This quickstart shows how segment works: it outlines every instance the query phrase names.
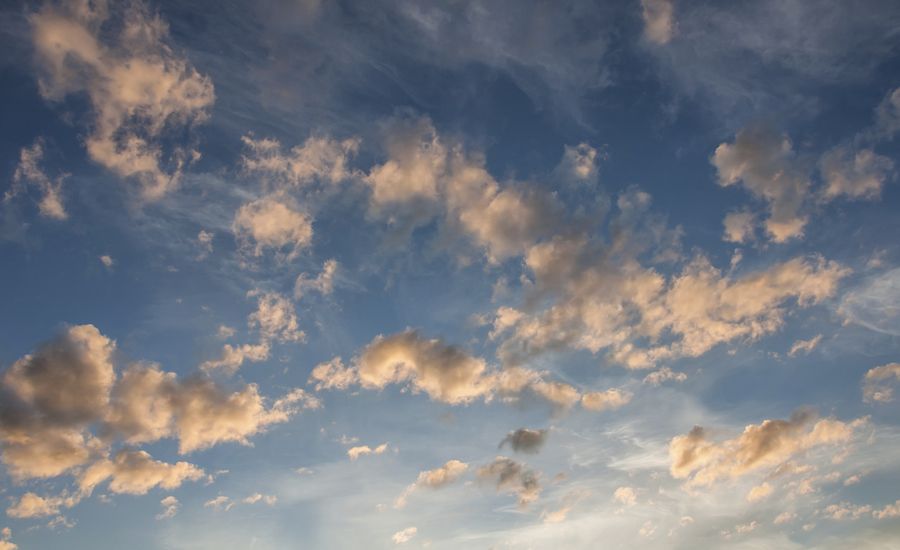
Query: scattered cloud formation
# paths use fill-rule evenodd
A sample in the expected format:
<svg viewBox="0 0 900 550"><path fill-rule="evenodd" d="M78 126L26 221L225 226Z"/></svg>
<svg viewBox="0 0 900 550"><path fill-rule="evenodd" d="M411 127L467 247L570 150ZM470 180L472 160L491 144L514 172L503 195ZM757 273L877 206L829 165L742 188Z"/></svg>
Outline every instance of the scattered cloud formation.
<svg viewBox="0 0 900 550"><path fill-rule="evenodd" d="M689 486L708 486L722 479L732 479L763 468L773 468L816 447L825 446L841 447L851 443L856 430L868 423L868 418L860 418L846 423L832 418L818 419L809 411L799 411L787 420L766 420L757 425L748 425L738 437L717 443L709 439L705 430L698 426L688 434L672 438L669 447L671 465L670 472L676 479L686 479Z"/></svg>
<svg viewBox="0 0 900 550"><path fill-rule="evenodd" d="M651 385L652 386L658 386L667 381L684 382L687 378L687 374L680 372L676 372L668 367L663 367L648 374L643 378L642 383Z"/></svg>
<svg viewBox="0 0 900 550"><path fill-rule="evenodd" d="M264 495L258 492L244 498L242 501L244 504L248 504L253 505L261 502L269 506L274 506L278 500L277 496L273 495Z"/></svg>
<svg viewBox="0 0 900 550"><path fill-rule="evenodd" d="M613 494L613 498L619 503L626 506L632 506L636 504L637 500L637 492L631 487L623 486L616 489Z"/></svg>
<svg viewBox="0 0 900 550"><path fill-rule="evenodd" d="M249 135L241 137L246 150L241 160L244 169L249 173L267 178L271 186L279 187L300 187L315 181L321 181L331 184L338 184L354 175L348 164L358 151L360 143L358 138L337 141L329 137L319 136L311 136L301 145L296 146L284 153L281 143L276 139L269 138L257 139Z"/></svg>
<svg viewBox="0 0 900 550"><path fill-rule="evenodd" d="M339 266L337 260L331 259L324 263L321 271L315 278L311 279L305 273L301 273L297 278L294 285L294 299L299 300L310 291L315 291L322 295L331 295L334 289L335 277Z"/></svg>
<svg viewBox="0 0 900 550"><path fill-rule="evenodd" d="M59 102L72 95L84 94L90 103L92 119L84 142L90 158L119 176L134 179L139 183L142 197L149 200L158 199L178 184L184 166L199 155L195 150L182 146L162 147L170 136L205 121L215 98L212 82L167 44L169 32L166 23L139 2L111 6L104 1L93 3L69 1L60 3L48 3L30 16L41 95L48 101Z"/></svg>
<svg viewBox="0 0 900 550"><path fill-rule="evenodd" d="M824 337L820 334L807 340L798 340L793 343L788 353L791 358L802 353L804 354L808 354L816 348Z"/></svg>

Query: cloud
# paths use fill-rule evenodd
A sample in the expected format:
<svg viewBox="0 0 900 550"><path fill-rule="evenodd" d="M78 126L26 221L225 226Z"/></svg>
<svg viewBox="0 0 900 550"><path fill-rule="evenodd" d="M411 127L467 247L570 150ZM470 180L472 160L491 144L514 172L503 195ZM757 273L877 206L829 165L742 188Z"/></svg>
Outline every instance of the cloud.
<svg viewBox="0 0 900 550"><path fill-rule="evenodd" d="M600 411L617 409L625 405L630 402L633 396L630 392L615 388L612 388L601 392L594 392L586 393L582 396L581 401L582 407L588 410L600 412Z"/></svg>
<svg viewBox="0 0 900 550"><path fill-rule="evenodd" d="M294 306L288 298L275 292L266 292L258 290L253 290L247 294L251 297L257 297L257 310L248 317L248 325L252 328L257 328L263 341L300 342L305 341L305 333L300 329Z"/></svg>
<svg viewBox="0 0 900 550"><path fill-rule="evenodd" d="M249 173L266 177L270 183L278 187L286 186L300 187L317 180L336 185L354 175L347 162L358 152L360 140L356 138L339 141L323 136L311 136L301 145L296 146L286 153L282 149L281 143L275 139L256 139L248 135L241 138L246 150L241 160L244 169Z"/></svg>
<svg viewBox="0 0 900 550"><path fill-rule="evenodd" d="M357 370L360 383L365 387L380 389L389 384L408 383L414 392L423 392L435 400L453 404L465 403L488 394L493 389L485 374L487 366L484 360L472 356L460 349L446 344L437 339L425 339L412 329L387 337L379 336L363 349L357 360Z"/></svg>
<svg viewBox="0 0 900 550"><path fill-rule="evenodd" d="M2 529L0 537L0 550L17 550L18 546L11 541L12 533L11 529L8 526Z"/></svg>
<svg viewBox="0 0 900 550"><path fill-rule="evenodd" d="M269 195L249 202L241 206L235 215L232 229L241 248L258 257L262 255L265 249L274 249L277 253L276 257L285 260L291 260L311 244L313 235L312 219L289 200L286 196Z"/></svg>
<svg viewBox="0 0 900 550"><path fill-rule="evenodd" d="M819 168L825 183L825 187L823 193L826 201L841 196L845 196L851 199L874 199L878 198L884 185L893 174L894 164L892 160L887 157L875 153L870 149L862 149L854 150L846 146L839 146L826 153L820 161Z"/></svg>
<svg viewBox="0 0 900 550"><path fill-rule="evenodd" d="M21 519L28 518L44 517L57 514L60 508L63 504L62 499L41 497L32 492L25 492L14 505L8 508L6 512L8 516Z"/></svg>
<svg viewBox="0 0 900 550"><path fill-rule="evenodd" d="M893 388L885 383L893 380L900 381L900 363L889 363L868 370L863 379L863 396L865 401L870 402L890 402L893 398Z"/></svg>
<svg viewBox="0 0 900 550"><path fill-rule="evenodd" d="M766 420L757 425L748 425L738 437L718 443L709 439L706 430L697 426L688 434L673 438L668 446L671 463L670 473L677 479L687 479L689 487L709 486L721 479L732 479L762 468L773 467L801 455L812 448L823 446L841 446L850 443L856 430L867 423L867 417L845 422L831 418L816 420L814 414L808 411L798 411L788 420Z"/></svg>
<svg viewBox="0 0 900 550"><path fill-rule="evenodd" d="M392 536L392 541L396 544L403 544L409 541L416 535L418 531L416 527L409 527L396 532Z"/></svg>
<svg viewBox="0 0 900 550"><path fill-rule="evenodd" d="M636 504L637 500L637 492L631 487L623 486L616 489L613 495L614 499L621 504L627 506L632 506Z"/></svg>
<svg viewBox="0 0 900 550"><path fill-rule="evenodd" d="M583 142L575 146L565 145L563 156L559 164L554 170L554 174L563 182L574 184L596 184L598 180L598 164L603 155L598 150L587 143Z"/></svg>
<svg viewBox="0 0 900 550"><path fill-rule="evenodd" d="M810 180L798 162L789 139L765 129L754 128L739 131L733 143L723 143L717 147L711 161L718 171L718 183L724 187L740 183L754 195L766 201L769 206L769 216L764 223L766 230L774 241L779 243L802 236L808 217L801 210L810 191Z"/></svg>
<svg viewBox="0 0 900 550"><path fill-rule="evenodd" d="M105 268L111 269L115 263L115 260L111 256L107 255L102 255L98 258Z"/></svg>
<svg viewBox="0 0 900 550"><path fill-rule="evenodd" d="M203 506L207 508L211 508L217 511L228 511L234 506L234 502L228 497L223 495L220 495L203 503Z"/></svg>
<svg viewBox="0 0 900 550"><path fill-rule="evenodd" d="M97 485L109 479L109 490L114 493L142 495L154 488L174 489L180 486L185 480L195 481L205 476L205 472L197 466L183 461L173 464L153 460L147 452L123 450L118 452L112 460L104 459L89 466L78 478L79 489L84 494L90 494Z"/></svg>
<svg viewBox="0 0 900 550"><path fill-rule="evenodd" d="M741 244L752 241L754 237L756 222L756 216L747 209L728 213L723 220L724 230L723 239L727 242L731 242Z"/></svg>
<svg viewBox="0 0 900 550"><path fill-rule="evenodd" d="M264 495L257 492L247 497L242 500L243 503L252 505L257 503L262 502L269 506L274 506L277 502L278 498L274 495Z"/></svg>
<svg viewBox="0 0 900 550"><path fill-rule="evenodd" d="M754 486L748 493L746 498L748 502L754 503L765 499L773 493L774 489L769 483L765 482L757 486Z"/></svg>
<svg viewBox="0 0 900 550"><path fill-rule="evenodd" d="M219 359L209 360L204 362L199 366L202 370L212 372L210 371L221 370L227 373L234 373L242 366L245 361L250 361L257 362L267 360L269 357L270 348L268 342L264 342L259 344L246 344L239 346L233 346L229 344L225 344L222 349L222 353Z"/></svg>
<svg viewBox="0 0 900 550"><path fill-rule="evenodd" d="M877 519L889 519L896 518L900 517L900 500L897 500L895 503L886 505L883 509L873 511L873 516Z"/></svg>
<svg viewBox="0 0 900 550"><path fill-rule="evenodd" d="M860 325L874 331L900 337L900 310L894 306L900 299L900 268L896 268L865 280L844 294L838 311L846 321Z"/></svg>
<svg viewBox="0 0 900 550"><path fill-rule="evenodd" d="M68 218L62 199L62 186L64 179L69 175L63 174L52 180L40 166L44 156L44 142L39 137L32 145L21 149L19 162L13 176L13 184L4 195L4 202L11 200L17 195L25 191L28 185L36 187L41 195L38 205L40 216L56 220L64 220Z"/></svg>
<svg viewBox="0 0 900 550"><path fill-rule="evenodd" d="M294 290L294 299L299 300L310 291L315 291L323 295L329 295L333 293L335 276L339 267L338 261L329 258L323 265L322 270L314 279L310 279L305 273L301 273L295 281Z"/></svg>
<svg viewBox="0 0 900 550"><path fill-rule="evenodd" d="M307 384L315 384L315 390L320 391L327 389L345 390L352 385L358 383L358 375L356 370L352 368L344 366L342 359L339 357L335 357L328 361L319 364L312 370Z"/></svg>
<svg viewBox="0 0 900 550"><path fill-rule="evenodd" d="M388 443L382 443L374 448L374 449L366 445L360 446L354 446L347 450L347 454L351 461L356 461L359 457L372 454L379 455L387 451L389 447Z"/></svg>
<svg viewBox="0 0 900 550"><path fill-rule="evenodd" d="M524 465L506 457L498 456L490 463L477 469L478 478L495 484L498 491L510 493L517 495L520 508L524 508L539 498L541 490L539 474L533 470L527 469Z"/></svg>
<svg viewBox="0 0 900 550"><path fill-rule="evenodd" d="M644 36L651 42L658 44L667 44L672 38L675 32L676 26L674 18L674 6L672 0L641 0L642 16L644 23Z"/></svg>
<svg viewBox="0 0 900 550"><path fill-rule="evenodd" d="M521 428L509 433L500 443L498 447L502 448L505 444L509 443L513 451L531 454L536 454L543 446L549 434L548 430L538 430Z"/></svg>
<svg viewBox="0 0 900 550"><path fill-rule="evenodd" d="M213 251L214 233L203 230L200 230L197 236L197 245L200 250L196 260L202 260L208 257Z"/></svg>
<svg viewBox="0 0 900 550"><path fill-rule="evenodd" d="M545 510L541 515L544 523L550 524L561 523L567 519L568 515L580 501L589 496L589 492L577 489L568 492L563 497L559 508L549 511Z"/></svg>
<svg viewBox="0 0 900 550"><path fill-rule="evenodd" d="M643 378L642 383L651 385L652 386L658 386L667 381L684 382L687 378L687 374L673 371L668 367L663 367L658 370L652 372L648 374Z"/></svg>
<svg viewBox="0 0 900 550"><path fill-rule="evenodd" d="M793 357L801 353L808 354L816 348L821 341L823 336L820 334L807 340L798 340L793 343L788 353L789 356Z"/></svg>
<svg viewBox="0 0 900 550"><path fill-rule="evenodd" d="M176 516L180 508L180 504L177 498L171 495L161 499L160 504L163 509L156 517L157 520L169 519Z"/></svg>
<svg viewBox="0 0 900 550"><path fill-rule="evenodd" d="M60 3L48 3L29 17L39 76L39 91L46 100L60 101L70 95L84 94L90 104L91 121L85 143L90 158L119 176L138 180L143 198L151 200L158 199L177 185L184 165L194 159L198 153L176 145L165 152L163 145L172 136L204 121L214 101L213 83L193 68L190 63L167 45L168 31L166 24L139 2L108 6L106 2L87 3L71 1Z"/></svg>
<svg viewBox="0 0 900 550"><path fill-rule="evenodd" d="M881 137L890 139L900 131L900 87L888 92L876 109L876 128Z"/></svg>
<svg viewBox="0 0 900 550"><path fill-rule="evenodd" d="M776 525L781 525L791 523L797 519L797 514L793 512L782 512L772 521Z"/></svg>
<svg viewBox="0 0 900 550"><path fill-rule="evenodd" d="M443 465L437 468L420 472L416 481L408 486L395 501L394 507L399 509L405 506L410 495L419 488L438 489L454 482L468 470L469 464L453 459L448 461Z"/></svg>

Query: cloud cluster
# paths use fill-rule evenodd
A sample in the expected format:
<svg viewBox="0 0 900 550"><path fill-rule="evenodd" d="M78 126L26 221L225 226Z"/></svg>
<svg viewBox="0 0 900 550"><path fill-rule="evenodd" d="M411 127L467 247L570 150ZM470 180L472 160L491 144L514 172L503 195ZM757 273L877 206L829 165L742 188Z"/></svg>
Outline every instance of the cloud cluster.
<svg viewBox="0 0 900 550"><path fill-rule="evenodd" d="M676 26L674 15L674 6L672 0L641 0L642 16L644 23L644 36L651 42L658 44L666 44L671 40L675 32Z"/></svg>
<svg viewBox="0 0 900 550"><path fill-rule="evenodd" d="M697 426L686 435L677 436L670 441L669 454L671 462L670 472L676 479L686 479L689 486L709 486L722 479L733 479L763 468L775 467L816 447L825 446L845 446L851 442L856 430L867 423L867 417L845 422L832 418L816 419L814 414L808 411L799 411L787 420L766 420L757 425L748 425L738 437L720 442L712 441L702 427Z"/></svg>
<svg viewBox="0 0 900 550"><path fill-rule="evenodd" d="M241 160L243 167L248 173L266 178L269 184L276 188L304 186L316 181L334 184L339 183L355 175L348 165L351 158L359 151L360 139L354 138L339 141L323 136L311 136L301 145L296 146L285 153L280 142L271 138L257 139L249 135L241 137L246 149Z"/></svg>
<svg viewBox="0 0 900 550"><path fill-rule="evenodd" d="M84 94L90 103L92 119L85 143L90 158L120 176L138 180L144 199L158 199L177 184L184 165L198 156L196 151L179 146L163 151L169 136L204 121L215 99L211 80L199 73L167 44L168 30L165 23L140 2L110 5L104 0L89 3L71 0L59 3L48 3L30 16L39 78L40 93L46 100L59 101L73 94Z"/></svg>
<svg viewBox="0 0 900 550"><path fill-rule="evenodd" d="M260 257L266 249L273 249L279 259L291 260L311 244L313 235L312 219L304 212L287 195L268 195L242 205L235 214L232 230L241 248L248 251L254 256Z"/></svg>
<svg viewBox="0 0 900 550"><path fill-rule="evenodd" d="M186 454L228 441L248 445L250 437L274 424L286 421L301 409L319 407L318 401L298 388L268 406L254 384L230 392L210 379L198 375L180 381L175 373L162 371L156 364L136 363L129 366L118 377L114 363L116 344L91 325L69 326L59 337L38 347L36 351L18 360L2 375L3 400L0 409L0 458L13 479L52 478L69 473L75 476L78 492L57 497L30 496L16 505L11 513L47 515L63 506L70 507L106 480L110 491L117 493L142 494L155 487L176 488L185 480L197 480L205 473L189 462L168 463L157 461L144 451L132 448L120 449L111 454L117 444L124 443L130 447L166 438L177 438L179 454Z"/></svg>

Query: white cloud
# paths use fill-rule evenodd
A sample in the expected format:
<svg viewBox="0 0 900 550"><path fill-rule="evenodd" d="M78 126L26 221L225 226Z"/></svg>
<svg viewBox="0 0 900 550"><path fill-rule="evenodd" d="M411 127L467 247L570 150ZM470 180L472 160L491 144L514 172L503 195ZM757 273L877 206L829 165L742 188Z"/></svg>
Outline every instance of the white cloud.
<svg viewBox="0 0 900 550"><path fill-rule="evenodd" d="M243 503L252 505L257 503L262 502L269 506L274 506L278 500L277 496L273 495L264 495L257 492L243 499Z"/></svg>
<svg viewBox="0 0 900 550"><path fill-rule="evenodd" d="M755 231L756 217L752 212L745 210L728 213L723 220L724 230L723 238L725 241L742 244L753 240Z"/></svg>
<svg viewBox="0 0 900 550"><path fill-rule="evenodd" d="M770 496L774 490L770 483L765 482L752 488L747 495L747 501L753 503L763 500Z"/></svg>
<svg viewBox="0 0 900 550"><path fill-rule="evenodd" d="M616 388L612 388L601 392L595 392L585 393L581 398L582 407L588 410L600 412L606 410L613 410L621 407L629 403L634 395L629 392Z"/></svg>
<svg viewBox="0 0 900 550"><path fill-rule="evenodd" d="M315 291L323 295L329 295L333 292L335 279L336 274L339 266L337 260L331 259L324 263L321 271L314 279L310 279L305 273L301 273L295 281L294 290L294 299L299 300L310 291Z"/></svg>
<svg viewBox="0 0 900 550"><path fill-rule="evenodd" d="M637 500L637 493L632 487L622 486L624 487L619 487L614 491L613 498L619 503L626 506L632 506L636 504Z"/></svg>
<svg viewBox="0 0 900 550"><path fill-rule="evenodd" d="M299 210L292 200L282 195L270 195L249 202L241 206L235 215L232 229L241 248L249 251L255 256L261 256L266 248L276 250L276 257L290 261L311 244L313 235L312 221L307 214Z"/></svg>
<svg viewBox="0 0 900 550"><path fill-rule="evenodd" d="M645 376L641 383L652 385L650 386L658 386L667 381L684 382L687 378L687 374L673 371L668 367L663 367L658 370L652 372Z"/></svg>
<svg viewBox="0 0 900 550"><path fill-rule="evenodd" d="M395 501L394 507L399 509L405 507L408 499L413 492L421 488L438 489L454 482L468 470L469 464L454 459L448 461L443 465L437 468L420 472L416 481L408 486Z"/></svg>
<svg viewBox="0 0 900 550"><path fill-rule="evenodd" d="M102 255L98 258L105 268L111 269L115 263L115 260L111 256L107 255Z"/></svg>
<svg viewBox="0 0 900 550"><path fill-rule="evenodd" d="M305 341L305 333L300 329L294 306L288 298L275 292L266 292L258 290L248 292L248 296L257 298L257 310L248 317L248 325L252 328L257 328L263 341L300 342Z"/></svg>
<svg viewBox="0 0 900 550"><path fill-rule="evenodd" d="M356 138L337 141L329 137L315 136L310 137L301 145L295 146L288 153L283 152L281 143L274 139L255 139L251 136L244 136L242 140L247 150L241 160L245 170L255 175L265 175L276 185L303 186L317 179L332 184L336 184L353 176L353 172L348 166L349 160L357 153L360 141Z"/></svg>
<svg viewBox="0 0 900 550"><path fill-rule="evenodd" d="M228 497L223 495L220 495L203 503L203 506L207 508L211 508L217 511L228 511L234 506L234 502Z"/></svg>
<svg viewBox="0 0 900 550"><path fill-rule="evenodd" d="M141 495L156 487L173 490L178 487L186 480L195 481L205 476L205 472L195 465L185 462L170 464L153 460L149 454L144 451L119 451L113 460L104 459L89 466L78 478L79 489L84 494L91 494L95 487L109 478L109 490L114 493Z"/></svg>
<svg viewBox="0 0 900 550"><path fill-rule="evenodd" d="M807 340L798 340L793 343L788 353L789 356L793 357L801 353L808 354L814 350L822 340L823 336L820 334Z"/></svg>
<svg viewBox="0 0 900 550"><path fill-rule="evenodd" d="M234 373L242 366L245 361L251 361L255 362L267 360L269 356L270 348L268 343L264 342L259 344L246 344L239 346L233 346L227 343L223 346L220 358L206 361L199 366L203 371L210 371L221 370L227 373Z"/></svg>
<svg viewBox="0 0 900 550"><path fill-rule="evenodd" d="M844 145L833 149L822 157L819 168L825 182L824 197L829 200L839 196L845 196L852 199L874 199L879 197L882 189L893 173L894 163L890 158L875 153L869 149L852 150Z"/></svg>

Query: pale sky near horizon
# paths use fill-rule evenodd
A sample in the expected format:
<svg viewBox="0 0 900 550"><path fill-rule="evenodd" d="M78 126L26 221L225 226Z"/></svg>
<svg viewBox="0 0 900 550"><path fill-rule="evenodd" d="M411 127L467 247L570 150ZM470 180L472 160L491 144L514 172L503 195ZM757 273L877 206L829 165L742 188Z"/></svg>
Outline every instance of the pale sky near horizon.
<svg viewBox="0 0 900 550"><path fill-rule="evenodd" d="M0 550L424 548L558 549L631 548L900 549L900 330L900 2L823 0L420 1L280 0L243 1L49 0L4 2L0 10L0 504Z"/></svg>

